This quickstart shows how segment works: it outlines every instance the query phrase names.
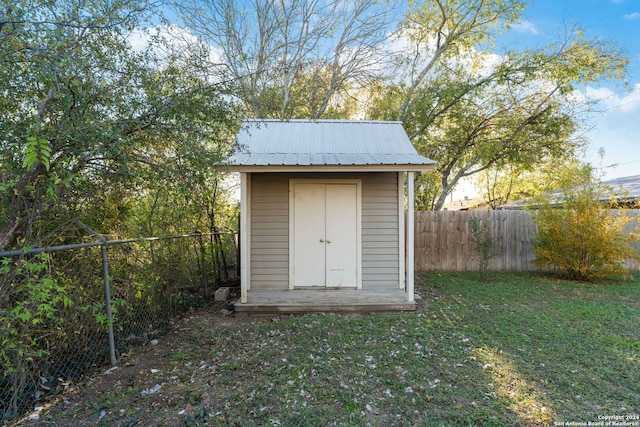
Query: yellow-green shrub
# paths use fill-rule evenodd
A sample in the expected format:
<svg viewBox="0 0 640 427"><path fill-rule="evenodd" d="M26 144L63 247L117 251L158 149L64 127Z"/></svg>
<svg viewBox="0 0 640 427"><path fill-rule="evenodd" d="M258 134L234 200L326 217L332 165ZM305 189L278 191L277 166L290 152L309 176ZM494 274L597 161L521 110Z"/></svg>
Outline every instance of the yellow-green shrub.
<svg viewBox="0 0 640 427"><path fill-rule="evenodd" d="M599 184L590 183L565 192L557 200L547 199L533 216L539 230L534 247L534 252L537 256L533 263L540 267L557 267L563 270L571 280L587 281L612 275L617 275L627 278L631 277L623 264L624 259L640 259L640 254L634 246L639 238L638 225L633 225L635 218L629 216L622 210L614 210L615 202L602 203L602 197L606 192Z"/></svg>

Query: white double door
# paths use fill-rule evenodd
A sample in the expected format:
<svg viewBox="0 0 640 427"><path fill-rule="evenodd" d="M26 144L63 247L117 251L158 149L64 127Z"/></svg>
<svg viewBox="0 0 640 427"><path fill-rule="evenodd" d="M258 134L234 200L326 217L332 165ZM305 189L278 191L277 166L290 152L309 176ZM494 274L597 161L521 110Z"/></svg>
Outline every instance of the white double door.
<svg viewBox="0 0 640 427"><path fill-rule="evenodd" d="M349 180L325 182L309 182L292 180L290 187L291 212L290 221L290 287L360 287L360 245L360 183L355 180Z"/></svg>

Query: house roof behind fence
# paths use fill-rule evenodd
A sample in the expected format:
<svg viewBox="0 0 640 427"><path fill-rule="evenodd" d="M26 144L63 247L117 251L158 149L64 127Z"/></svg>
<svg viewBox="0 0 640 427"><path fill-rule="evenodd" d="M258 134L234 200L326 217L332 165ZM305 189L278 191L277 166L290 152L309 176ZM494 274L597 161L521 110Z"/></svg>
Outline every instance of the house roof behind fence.
<svg viewBox="0 0 640 427"><path fill-rule="evenodd" d="M239 149L229 160L232 170L279 170L303 170L310 167L339 170L348 169L394 170L401 171L432 169L435 162L418 154L409 139L400 122L377 121L307 120L246 120L237 138Z"/></svg>
<svg viewBox="0 0 640 427"><path fill-rule="evenodd" d="M604 190L600 201L604 203L610 202L613 196L620 205L636 206L640 201L640 175L634 176L629 176L612 179L601 182L600 187ZM499 209L521 209L535 207L537 203L531 198L528 198L520 200L514 201L499 207ZM548 193L551 200L552 204L556 204L563 194L565 190L558 190Z"/></svg>

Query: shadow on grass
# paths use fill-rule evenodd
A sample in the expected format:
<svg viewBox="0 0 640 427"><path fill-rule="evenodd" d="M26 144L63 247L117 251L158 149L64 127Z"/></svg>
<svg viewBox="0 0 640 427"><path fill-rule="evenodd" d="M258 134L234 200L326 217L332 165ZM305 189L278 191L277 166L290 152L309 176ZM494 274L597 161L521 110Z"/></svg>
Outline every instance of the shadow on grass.
<svg viewBox="0 0 640 427"><path fill-rule="evenodd" d="M583 284L559 280L555 275L509 274L493 274L493 283L479 283L467 274L431 273L420 280L422 290L431 294L431 301L425 308L426 313L442 313L449 320L456 319L451 328L465 331L465 335L474 345L473 354L480 363L484 378L476 385L487 390L488 399L494 398L494 405L511 413L503 413L502 422L512 425L536 425L564 421L585 423L602 421L600 417L613 414L638 414L640 410L640 333L640 291L637 282L602 282L595 284Z"/></svg>
<svg viewBox="0 0 640 427"><path fill-rule="evenodd" d="M601 421L597 417L640 413L640 288L637 283L608 282L600 285L565 282L548 275L489 273L487 282L479 283L475 273L429 273L418 278L416 290L424 298L416 312L401 314L278 316L243 322L202 316L176 326L172 339L166 338L165 352L149 349L125 377L126 366L118 380L116 374L102 378L102 394L69 410L66 406L48 414L48 422L60 426L91 425L124 425L134 418L137 426L176 425L263 426L534 426L563 421L585 423ZM160 393L152 395L142 393L160 383ZM95 396L89 388L84 395Z"/></svg>

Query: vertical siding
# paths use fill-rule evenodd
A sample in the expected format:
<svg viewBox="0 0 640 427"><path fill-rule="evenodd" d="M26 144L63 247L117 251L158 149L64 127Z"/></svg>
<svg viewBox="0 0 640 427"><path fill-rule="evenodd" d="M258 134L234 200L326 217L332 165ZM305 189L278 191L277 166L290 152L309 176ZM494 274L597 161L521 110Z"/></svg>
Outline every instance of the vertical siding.
<svg viewBox="0 0 640 427"><path fill-rule="evenodd" d="M362 289L397 289L399 285L399 258L397 173L309 173L305 174L275 173L252 174L251 207L251 289L287 289L289 277L289 204L289 179L362 179Z"/></svg>

